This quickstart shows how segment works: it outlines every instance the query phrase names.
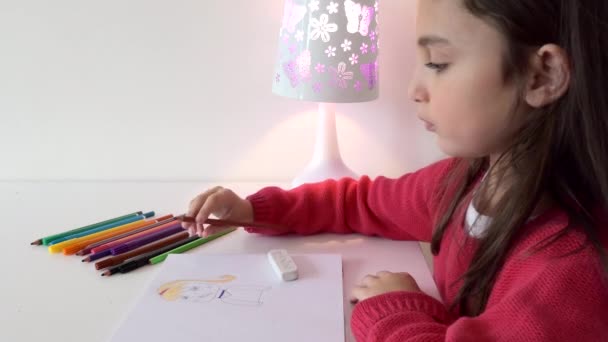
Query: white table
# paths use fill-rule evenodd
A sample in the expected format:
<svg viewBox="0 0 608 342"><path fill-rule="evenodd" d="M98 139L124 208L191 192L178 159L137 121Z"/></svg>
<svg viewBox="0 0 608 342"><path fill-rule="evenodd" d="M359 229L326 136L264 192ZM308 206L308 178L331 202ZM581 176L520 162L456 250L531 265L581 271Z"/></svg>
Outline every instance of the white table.
<svg viewBox="0 0 608 342"><path fill-rule="evenodd" d="M158 266L148 266L128 274L102 278L92 265L80 262L81 257L47 253L46 247L30 246L30 242L48 235L139 210L147 211L154 210L158 216L170 213L179 214L185 211L190 200L198 193L216 184L179 182L0 182L0 212L2 220L2 236L0 264L1 279L0 284L0 341L106 341L126 314L140 291L158 270ZM352 307L348 300L351 289L364 275L382 270L410 272L417 280L423 291L439 299L436 288L417 243L387 240L356 235L321 235L305 237L264 237L239 230L196 249L190 253L263 253L272 248L284 248L294 252L340 253L343 258L345 324L347 341L354 341L350 332L349 324ZM241 195L247 195L268 184L252 183L223 184Z"/></svg>

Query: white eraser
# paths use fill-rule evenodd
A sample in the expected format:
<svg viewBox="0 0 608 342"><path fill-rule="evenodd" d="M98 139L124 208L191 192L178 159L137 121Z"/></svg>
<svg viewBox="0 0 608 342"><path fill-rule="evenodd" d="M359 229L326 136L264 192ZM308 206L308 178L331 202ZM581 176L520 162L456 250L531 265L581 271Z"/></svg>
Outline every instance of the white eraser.
<svg viewBox="0 0 608 342"><path fill-rule="evenodd" d="M271 265L277 275L284 281L290 281L294 280L298 278L298 270L296 265L285 249L276 249L268 251L268 258Z"/></svg>

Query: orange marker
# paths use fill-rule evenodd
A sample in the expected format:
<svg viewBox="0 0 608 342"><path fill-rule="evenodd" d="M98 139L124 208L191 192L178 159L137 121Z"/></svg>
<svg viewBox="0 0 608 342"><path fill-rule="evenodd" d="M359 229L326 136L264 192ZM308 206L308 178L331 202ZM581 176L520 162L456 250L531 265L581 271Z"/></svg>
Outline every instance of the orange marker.
<svg viewBox="0 0 608 342"><path fill-rule="evenodd" d="M75 239L65 241L66 244L61 243L48 247L52 252L62 250L64 255L71 255L92 243L103 240L116 235L150 225L154 224L162 220L172 217L174 215L167 215L157 219L137 221L135 222L117 227Z"/></svg>
<svg viewBox="0 0 608 342"><path fill-rule="evenodd" d="M99 253L106 250L127 242L134 240L143 236L157 232L166 228L176 223L174 221L172 222L166 223L157 227L151 228L151 229L134 234L96 247L91 250L94 253ZM85 258L85 261L92 261Z"/></svg>

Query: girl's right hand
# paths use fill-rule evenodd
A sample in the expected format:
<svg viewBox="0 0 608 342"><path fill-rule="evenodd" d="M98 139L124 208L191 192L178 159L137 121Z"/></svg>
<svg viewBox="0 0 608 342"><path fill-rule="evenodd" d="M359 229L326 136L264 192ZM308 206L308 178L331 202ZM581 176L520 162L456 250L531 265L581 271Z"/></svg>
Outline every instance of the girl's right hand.
<svg viewBox="0 0 608 342"><path fill-rule="evenodd" d="M196 223L182 222L182 226L190 231L191 234L196 234L202 237L205 237L219 232L228 229L228 227L223 227L204 225L205 220L212 215L220 219L223 219L246 222L252 222L254 217L252 205L248 200L241 198L232 191L219 186L208 190L198 195L191 202L186 216L196 217Z"/></svg>

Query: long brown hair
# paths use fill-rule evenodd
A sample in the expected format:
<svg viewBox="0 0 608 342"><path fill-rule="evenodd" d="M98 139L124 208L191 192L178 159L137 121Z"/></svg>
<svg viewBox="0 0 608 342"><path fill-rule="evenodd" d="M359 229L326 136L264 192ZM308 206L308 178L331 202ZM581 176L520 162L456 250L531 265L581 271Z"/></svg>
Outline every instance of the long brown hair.
<svg viewBox="0 0 608 342"><path fill-rule="evenodd" d="M572 72L570 86L566 94L550 105L526 114L526 121L508 150L500 157L509 160L509 186L496 205L491 223L479 241L477 250L467 271L462 277L463 284L452 304L459 305L461 314L476 316L484 311L498 272L505 260L506 255L542 197L549 196L554 204L568 212L570 225L563 231L541 245L546 246L574 227L583 227L590 243L596 248L606 265L606 254L598 237L606 227L598 225L593 210L606 211L608 200L608 77L608 0L463 0L464 7L475 16L489 23L505 35L508 45L504 58L505 82L515 80L527 71L530 52L548 43L558 44L569 55ZM461 160L448 179L454 187L435 229L431 245L433 253L437 254L448 223L478 175L489 165L487 157L473 160ZM506 170L491 170L493 174L505 174Z"/></svg>

